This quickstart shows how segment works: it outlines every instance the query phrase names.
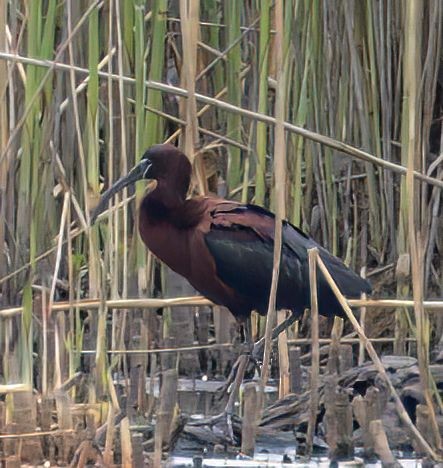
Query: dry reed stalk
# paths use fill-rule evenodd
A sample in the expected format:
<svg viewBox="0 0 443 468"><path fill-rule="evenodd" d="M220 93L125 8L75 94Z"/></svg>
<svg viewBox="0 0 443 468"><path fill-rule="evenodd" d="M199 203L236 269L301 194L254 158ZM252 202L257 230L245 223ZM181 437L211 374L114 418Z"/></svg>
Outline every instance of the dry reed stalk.
<svg viewBox="0 0 443 468"><path fill-rule="evenodd" d="M110 292L111 297L118 297L119 273L120 273L118 257L115 253L117 251L119 243L119 214L116 212L109 215L109 225L114 228L108 230L107 239L104 256L105 256L105 263L104 270L110 272L111 279ZM114 181L114 145L115 135L113 122L115 118L114 111L114 104L113 83L110 76L107 81L108 119L107 125L108 137L108 155L107 160L108 176L108 180ZM107 48L108 52L107 56L112 56L114 36L114 5L114 1L110 0L108 11L108 29ZM111 338L111 346L114 346L115 330L115 323L112 323ZM108 73L113 74L113 62L109 60L107 66ZM124 255L127 255L126 248ZM121 122L125 121L122 117ZM124 109L122 113L124 116Z"/></svg>
<svg viewBox="0 0 443 468"><path fill-rule="evenodd" d="M108 80L112 79L112 71L110 71L109 63L111 63L112 59L116 52L116 48L114 46L103 58L98 64L97 67L98 70L102 70L108 64ZM89 76L86 76L82 82L76 86L75 90L75 94L78 95L87 88L87 85L89 81ZM67 97L60 105L59 109L61 113L65 112L71 104L71 100Z"/></svg>
<svg viewBox="0 0 443 468"><path fill-rule="evenodd" d="M306 455L311 456L312 452L317 416L319 399L318 389L319 385L319 367L320 363L319 342L318 304L317 287L317 265L316 260L318 256L318 248L308 249L309 272L311 312L311 337L312 357L311 362L310 385L309 417L306 438Z"/></svg>
<svg viewBox="0 0 443 468"><path fill-rule="evenodd" d="M0 434L0 440L15 439L21 439L34 438L50 436L61 436L68 434L76 432L73 428L68 430L62 430L40 431L26 433L12 434Z"/></svg>
<svg viewBox="0 0 443 468"><path fill-rule="evenodd" d="M183 21L181 22L182 32L183 54L182 81L182 86L187 89L188 97L182 104L185 108L184 116L185 123L184 146L185 154L189 157L194 164L198 188L200 194L206 194L208 190L207 181L204 170L203 162L201 157L196 157L196 151L199 146L197 107L195 96L196 72L197 64L198 46L197 42L199 34L199 12L200 4L199 0L195 0L191 2L180 2L180 15Z"/></svg>
<svg viewBox="0 0 443 468"><path fill-rule="evenodd" d="M47 398L48 376L48 320L47 297L47 292L43 288L41 298L41 305L42 327L42 354L43 358L42 367L42 380L41 385L43 398Z"/></svg>
<svg viewBox="0 0 443 468"><path fill-rule="evenodd" d="M185 305L198 307L215 306L210 300L202 296L190 296L188 297L183 297L160 299L155 298L125 299L110 299L105 301L105 305L110 309L126 309L130 310L134 309L147 308L177 307ZM384 308L391 309L395 307L414 307L414 301L407 299L403 300L391 299L359 299L357 300L345 299L348 305L352 307ZM65 301L55 302L52 308L53 312L67 311L71 306L83 309L98 309L101 304L99 300L95 299L81 299L73 302ZM23 307L18 307L0 309L0 319L5 319L13 317L22 313ZM443 311L443 301L433 300L423 301L423 307L434 312L438 312Z"/></svg>
<svg viewBox="0 0 443 468"><path fill-rule="evenodd" d="M317 255L317 263L325 278L344 310L347 316L361 340L365 342L365 347L377 370L386 383L393 398L397 411L402 422L425 451L435 460L441 459L437 454L422 436L412 422L403 404L384 367L373 346L364 333L346 301L320 257Z"/></svg>
<svg viewBox="0 0 443 468"><path fill-rule="evenodd" d="M24 383L20 383L18 384L12 384L0 385L0 394L5 394L21 392L27 392L32 391L32 387L28 384Z"/></svg>
<svg viewBox="0 0 443 468"><path fill-rule="evenodd" d="M70 199L69 192L65 192L59 230L56 257L49 298L49 302L47 310L43 310L42 313L44 318L43 322L44 328L43 333L44 347L43 349L44 353L43 358L45 362L43 365L42 386L43 395L48 390L47 385L47 364L48 360L47 335L47 319L52 317L52 307L54 303L55 290L58 277L62 254L63 236L68 214ZM64 334L64 330L59 330L59 324L56 320L55 325L55 354L54 377L54 387L60 387L62 379L62 373L60 356L61 348L58 344L65 339Z"/></svg>
<svg viewBox="0 0 443 468"><path fill-rule="evenodd" d="M107 425L106 434L105 447L103 453L103 458L105 465L109 466L113 463L114 457L114 453L113 448L114 444L114 440L115 424L114 425L115 415L114 407L111 403L108 410Z"/></svg>
<svg viewBox="0 0 443 468"><path fill-rule="evenodd" d="M264 346L263 363L260 387L261 404L264 405L264 388L268 379L270 357L272 341L272 331L274 327L276 315L276 298L281 256L282 238L282 221L285 217L285 183L286 151L285 130L283 125L286 107L285 98L286 93L285 76L285 59L283 47L283 6L281 1L276 1L275 19L277 26L277 31L275 43L277 78L278 85L277 89L275 107L276 122L275 131L274 163L275 181L281 181L275 185L275 223L274 242L273 265L272 277L269 301L266 319L266 325L264 338L265 342Z"/></svg>
<svg viewBox="0 0 443 468"><path fill-rule="evenodd" d="M123 61L123 49L120 10L120 2L116 1L115 7L116 15L117 32L118 82L120 118L121 155L121 171L126 174L128 170L127 139L126 111L125 106L125 97L123 77L124 70ZM128 294L128 253L126 248L123 253L122 270L122 297L126 298ZM128 245L128 210L127 203L123 203L123 210L122 222L123 230L123 245ZM127 187L122 192L122 200L125 202L128 198ZM118 255L115 255L115 271L118 267ZM115 326L115 322L118 318L113 313L113 326ZM116 230L116 248L118 245L117 234ZM123 312L123 323L125 319L125 312Z"/></svg>

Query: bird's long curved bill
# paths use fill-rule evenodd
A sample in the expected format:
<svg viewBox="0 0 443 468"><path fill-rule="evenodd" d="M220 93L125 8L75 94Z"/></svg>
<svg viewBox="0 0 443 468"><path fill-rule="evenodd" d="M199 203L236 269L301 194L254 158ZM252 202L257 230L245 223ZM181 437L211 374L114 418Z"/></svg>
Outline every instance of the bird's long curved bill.
<svg viewBox="0 0 443 468"><path fill-rule="evenodd" d="M139 180L143 177L143 170L141 166L137 165L125 176L119 179L106 191L102 195L97 206L91 215L90 224L93 225L100 214L107 209L109 202L114 195L124 188L133 183Z"/></svg>

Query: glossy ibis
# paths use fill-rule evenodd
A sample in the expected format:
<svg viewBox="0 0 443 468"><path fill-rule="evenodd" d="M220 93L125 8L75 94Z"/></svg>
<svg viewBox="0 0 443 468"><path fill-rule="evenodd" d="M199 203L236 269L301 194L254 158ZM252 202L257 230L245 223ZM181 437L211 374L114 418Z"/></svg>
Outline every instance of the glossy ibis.
<svg viewBox="0 0 443 468"><path fill-rule="evenodd" d="M156 179L156 187L143 198L139 211L139 232L146 246L161 260L172 269L187 279L195 289L215 303L227 307L239 322L243 323L250 315L253 309L263 316L267 311L272 273L274 240L274 214L258 206L207 196L187 198L192 169L188 158L173 145L163 144L154 146L147 150L138 164L104 193L91 219L93 224L115 193L140 179ZM303 232L288 222L284 222L283 229L282 256L277 294L277 309L290 309L294 316L300 316L306 308L310 308L310 295L307 250L315 246L343 294L348 297L359 297L362 292L370 292L371 288L367 281L345 266L341 260L331 254ZM318 293L319 313L326 316L342 315L343 311L323 276L318 274Z"/></svg>
<svg viewBox="0 0 443 468"><path fill-rule="evenodd" d="M91 219L92 224L107 206L112 196L121 189L141 179L155 179L156 187L144 197L139 208L139 232L146 246L161 260L172 269L187 279L195 289L215 303L227 307L240 323L244 323L254 309L263 316L267 312L273 264L274 232L275 219L272 213L258 206L207 196L187 198L192 169L188 158L174 146L165 144L154 146L147 150L138 164L104 193ZM282 253L277 294L277 309L290 309L293 313L283 325L275 329L274 337L310 307L309 272L307 250L317 246L320 255L344 295L350 297L359 297L362 292L371 292L369 284L300 230L288 222L283 223ZM318 299L319 313L326 316L343 315L342 308L320 271L318 277Z"/></svg>

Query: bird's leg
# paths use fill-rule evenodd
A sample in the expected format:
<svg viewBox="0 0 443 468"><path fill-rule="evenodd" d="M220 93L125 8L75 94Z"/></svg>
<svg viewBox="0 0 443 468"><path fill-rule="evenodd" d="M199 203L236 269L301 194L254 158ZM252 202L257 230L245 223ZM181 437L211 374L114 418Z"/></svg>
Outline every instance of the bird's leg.
<svg viewBox="0 0 443 468"><path fill-rule="evenodd" d="M229 376L227 382L224 386L225 391L229 388L229 396L228 401L223 411L219 414L207 420L203 421L197 424L204 424L219 428L225 437L225 441L234 443L234 437L232 425L232 417L239 390L248 364L251 359L256 363L262 359L264 344L264 337L253 345L252 353L245 353L240 355L234 364ZM295 322L296 316L292 314L286 320L273 329L271 337L273 341L282 332ZM245 337L250 336L247 324L244 329Z"/></svg>
<svg viewBox="0 0 443 468"><path fill-rule="evenodd" d="M249 318L240 324L239 331L241 336L240 353L239 357L237 358L232 367L224 385L220 390L221 395L224 395L232 385L237 374L239 366L242 361L242 357L246 355L247 356L251 357L251 354L254 348L254 344L252 340L251 319Z"/></svg>
<svg viewBox="0 0 443 468"><path fill-rule="evenodd" d="M265 338L263 337L253 345L251 351L245 353L258 369L263 356ZM291 315L272 330L271 339L273 340L277 338L281 332L285 330L295 322L298 317L291 312ZM241 354L234 364L226 381L225 385L221 388L221 393L224 394L233 382L236 376L242 358L245 354Z"/></svg>
<svg viewBox="0 0 443 468"><path fill-rule="evenodd" d="M252 335L251 322L251 318L249 317L241 324L242 338L242 350L241 354L249 354L251 353L253 348Z"/></svg>
<svg viewBox="0 0 443 468"><path fill-rule="evenodd" d="M253 346L251 336L251 323L249 318L245 322L240 325L240 332L242 341L241 346L241 353L233 365L227 380L222 389L220 394L225 395L228 391L229 397L225 407L221 413L202 422L203 424L208 425L221 432L224 437L224 442L235 443L232 425L232 416L234 412L235 403L238 397L239 389L243 380L246 369L250 359Z"/></svg>
<svg viewBox="0 0 443 468"><path fill-rule="evenodd" d="M220 437L221 437L220 443L226 443L231 445L235 445L235 441L232 424L232 417L236 400L238 396L239 389L243 380L244 375L250 356L243 353L236 361L236 369L232 384L229 389L229 396L227 404L221 413L203 420L197 422L189 423L192 425L205 426L209 426L212 432Z"/></svg>
<svg viewBox="0 0 443 468"><path fill-rule="evenodd" d="M234 435L232 425L232 416L234 412L234 408L238 395L240 386L241 386L246 368L249 361L250 356L246 354L242 354L238 359L238 364L234 379L230 388L229 393L229 398L227 403L224 409L221 414L216 417L223 422L222 428L227 436L228 440L232 443L234 443Z"/></svg>
<svg viewBox="0 0 443 468"><path fill-rule="evenodd" d="M276 339L278 336L296 321L297 317L293 312L291 315L278 325L272 330L271 339L272 340ZM251 358L256 362L260 362L263 357L265 338L263 336L260 340L255 343L251 354Z"/></svg>
<svg viewBox="0 0 443 468"><path fill-rule="evenodd" d="M234 436L232 426L232 417L234 410L235 403L237 399L240 387L243 381L247 365L249 361L249 355L243 354L245 355L240 356L240 360L239 364L234 381L230 390L229 398L224 411L226 415L226 420L228 431L229 436L233 442Z"/></svg>

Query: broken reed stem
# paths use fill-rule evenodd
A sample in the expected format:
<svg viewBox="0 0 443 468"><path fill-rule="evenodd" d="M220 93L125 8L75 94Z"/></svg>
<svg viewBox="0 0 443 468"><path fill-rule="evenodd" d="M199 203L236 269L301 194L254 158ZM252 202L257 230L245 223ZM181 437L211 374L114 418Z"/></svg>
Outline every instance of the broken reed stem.
<svg viewBox="0 0 443 468"><path fill-rule="evenodd" d="M322 144L338 151L337 155L344 153L356 159L372 163L399 174L403 175L407 175L407 168L403 166L384 159L335 139L304 128L285 121L284 128L289 131L295 133L312 141ZM231 112L238 113L246 117L267 123L271 125L276 125L276 118L236 106L228 103L199 93L195 93L195 98L199 101L219 108ZM54 62L56 61L33 59L18 55L5 52L0 52L0 59L4 59L58 70L68 71L72 68L76 73L89 74L89 70L85 68ZM183 97L187 97L187 90L174 86L158 82L146 80L145 85L146 87L175 95ZM413 177L443 189L443 181L420 173L413 170ZM110 76L112 80L122 79L125 83L134 84L136 79L125 76L123 77L103 71L98 71L98 77L107 78ZM0 162L6 153L5 149L0 158Z"/></svg>
<svg viewBox="0 0 443 468"><path fill-rule="evenodd" d="M128 417L125 417L121 420L120 425L121 451L122 462L121 466L124 468L130 468L133 466L132 459L133 458L132 453L132 447L130 429L129 421Z"/></svg>
<svg viewBox="0 0 443 468"><path fill-rule="evenodd" d="M360 340L359 346L358 359L358 365L362 365L364 363L365 359L365 352L364 343ZM365 306L362 306L360 312L360 322L363 332L365 333L366 318L366 314L367 310ZM361 274L362 278L366 278L366 267L361 268ZM361 300L366 300L367 298L366 292L361 295Z"/></svg>
<svg viewBox="0 0 443 468"><path fill-rule="evenodd" d="M316 423L319 398L318 390L319 380L319 366L320 362L319 343L319 327L318 308L317 285L317 265L316 260L318 256L318 248L313 248L308 250L309 269L311 313L311 328L312 350L311 367L310 390L309 415L308 428L306 438L306 455L311 455L313 446L313 441Z"/></svg>
<svg viewBox="0 0 443 468"><path fill-rule="evenodd" d="M411 420L379 357L372 344L366 336L359 323L355 317L346 300L340 291L321 258L317 256L317 263L328 283L360 338L364 343L367 351L379 373L385 381L394 400L397 411L402 422L411 433L426 453L434 460L439 460L440 458L419 432Z"/></svg>
<svg viewBox="0 0 443 468"><path fill-rule="evenodd" d="M278 342L279 364L279 398L283 398L290 393L290 381L289 362L288 343L286 330L278 335ZM278 324L280 324L285 320L287 311L285 310L280 310L277 312Z"/></svg>
<svg viewBox="0 0 443 468"><path fill-rule="evenodd" d="M115 413L113 404L111 403L109 406L107 420L107 426L105 442L105 447L103 453L103 458L106 465L109 466L113 463L114 459L113 455L115 424Z"/></svg>
<svg viewBox="0 0 443 468"><path fill-rule="evenodd" d="M244 405L242 429L242 437L241 452L249 457L253 457L254 453L257 414L259 414L259 402L257 396L256 382L247 382L244 387Z"/></svg>
<svg viewBox="0 0 443 468"><path fill-rule="evenodd" d="M177 390L178 374L176 369L170 369L163 372L163 381L160 396L159 408L157 412L157 419L155 433L155 441L154 466L161 466L162 449L164 445L168 445L170 441L170 429L177 400Z"/></svg>
<svg viewBox="0 0 443 468"><path fill-rule="evenodd" d="M397 462L390 449L388 441L382 420L378 419L370 421L368 429L374 444L374 450L382 462L382 466L387 466L397 468L402 466Z"/></svg>

